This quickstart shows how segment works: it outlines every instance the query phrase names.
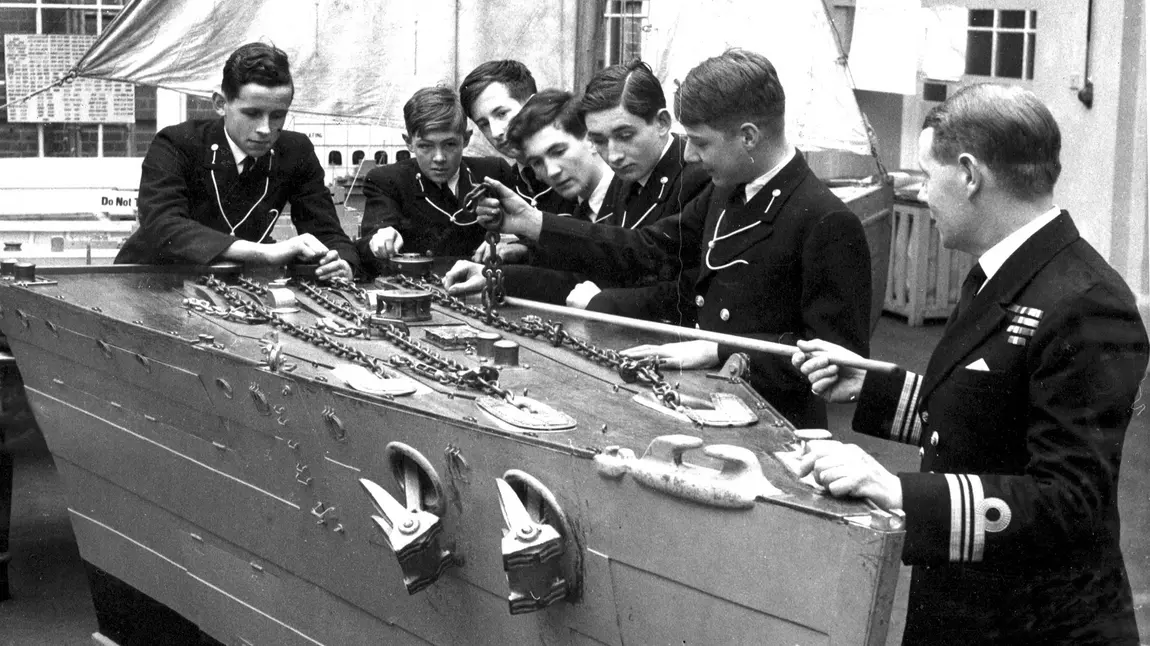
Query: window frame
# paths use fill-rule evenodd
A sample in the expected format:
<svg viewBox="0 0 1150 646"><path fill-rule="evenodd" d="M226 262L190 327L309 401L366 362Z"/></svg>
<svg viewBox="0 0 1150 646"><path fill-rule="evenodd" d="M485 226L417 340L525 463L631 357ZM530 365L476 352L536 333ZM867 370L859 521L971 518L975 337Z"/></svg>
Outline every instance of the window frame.
<svg viewBox="0 0 1150 646"><path fill-rule="evenodd" d="M984 81L1009 82L1023 85L1027 87L1034 83L1034 73L1037 68L1033 59L1037 52L1037 20L1038 6L1017 7L981 6L976 7L967 5L968 18L966 29L968 44L971 32L991 33L989 74L974 74L969 72L969 57L963 75L965 81ZM1020 77L998 75L999 34L1019 34L1023 36L1022 49L1021 72ZM1003 12L1022 11L1025 19L1023 27L1001 27ZM972 13L977 11L990 11L993 16L992 25L988 27L974 26L970 25Z"/></svg>
<svg viewBox="0 0 1150 646"><path fill-rule="evenodd" d="M68 2L45 0L26 0L22 2L14 1L0 1L0 10L11 9L35 11L36 30L33 35L46 35L44 31L44 10L62 10L94 12L96 21L96 34L77 34L98 36L103 33L105 26L115 19L124 8L128 0L75 0ZM37 158L49 157L47 153L45 132L46 126L71 125L78 129L88 125L97 125L96 159L105 157L105 123L92 124L65 122L37 123ZM6 77L0 79L0 96L6 96L7 81ZM130 137L127 143L128 156L134 156ZM125 124L106 124L120 126ZM106 21L106 14L111 14Z"/></svg>

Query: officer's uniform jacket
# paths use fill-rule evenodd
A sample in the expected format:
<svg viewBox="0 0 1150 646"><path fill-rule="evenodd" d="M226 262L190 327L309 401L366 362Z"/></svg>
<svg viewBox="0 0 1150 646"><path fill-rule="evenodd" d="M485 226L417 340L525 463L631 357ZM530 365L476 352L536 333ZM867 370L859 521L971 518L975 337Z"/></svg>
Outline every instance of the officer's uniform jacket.
<svg viewBox="0 0 1150 646"><path fill-rule="evenodd" d="M1118 275L1078 233L1068 214L1063 212L1024 243L983 286L967 309L950 322L923 376L899 370L893 374L867 373L853 425L855 430L921 446L921 473L900 473L906 519L903 561L914 566L905 643L956 644L1138 644L1129 586L1119 546L1118 479L1123 438L1147 363L1147 337L1130 290Z"/></svg>
<svg viewBox="0 0 1150 646"><path fill-rule="evenodd" d="M743 186L720 189L710 184L678 214L637 230L597 226L544 215L539 243L560 261L596 277L698 270L691 294L698 308L698 326L704 329L774 341L813 338L831 339L864 355L869 351L870 255L861 222L809 169L802 154L798 152L747 205L742 204ZM825 407L786 358L751 352L750 384L795 424L803 428L825 424ZM725 359L737 349L720 345L720 359Z"/></svg>
<svg viewBox="0 0 1150 646"><path fill-rule="evenodd" d="M370 253L369 241L380 228L393 227L403 236L403 251L451 257L470 257L484 239L487 230L475 223L475 215L461 213L465 196L486 177L493 177L508 186L515 181L510 166L499 157L465 157L461 161L456 194L424 177L415 158L371 169L366 176L363 189L366 200L358 247L361 255L372 262L378 273L383 264Z"/></svg>
<svg viewBox="0 0 1150 646"><path fill-rule="evenodd" d="M251 169L240 176L221 119L189 121L162 129L153 140L143 161L138 203L139 228L125 241L114 262L120 263L170 264L175 263L206 264L214 261L237 240L271 242L270 231L286 203L291 203L291 220L299 234L310 233L330 249L335 249L357 274L360 268L359 255L341 226L312 143L304 134L283 130L270 153L258 158Z"/></svg>

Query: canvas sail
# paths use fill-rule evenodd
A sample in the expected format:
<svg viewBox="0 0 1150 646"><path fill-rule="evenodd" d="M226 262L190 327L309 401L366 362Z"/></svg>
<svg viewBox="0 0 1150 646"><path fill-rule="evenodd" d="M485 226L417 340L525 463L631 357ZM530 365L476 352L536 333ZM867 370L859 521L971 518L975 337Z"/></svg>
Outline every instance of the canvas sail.
<svg viewBox="0 0 1150 646"><path fill-rule="evenodd" d="M389 126L402 126L402 105L416 88L439 83L455 86L475 64L497 58L517 58L532 68L541 87L574 85L576 1L496 0L480 3L460 3L450 0L251 0L241 2L193 0L135 0L121 14L77 65L77 75L152 85L208 97L217 88L224 60L241 43L260 40L273 43L290 54L296 83L295 112L349 117ZM735 45L765 53L777 67L787 93L787 123L792 140L805 150L843 150L866 155L871 148L832 27L821 0L657 0L649 3L649 19L643 54L664 82L669 96L693 64Z"/></svg>

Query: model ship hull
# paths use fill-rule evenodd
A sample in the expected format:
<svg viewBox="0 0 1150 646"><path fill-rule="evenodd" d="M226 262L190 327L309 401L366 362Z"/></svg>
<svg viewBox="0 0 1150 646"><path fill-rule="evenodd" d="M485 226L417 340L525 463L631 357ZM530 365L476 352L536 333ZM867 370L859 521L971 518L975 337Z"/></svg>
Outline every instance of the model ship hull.
<svg viewBox="0 0 1150 646"><path fill-rule="evenodd" d="M30 401L67 487L72 523L83 558L178 612L221 642L256 644L758 643L771 644L882 644L885 640L903 534L874 524L865 504L828 499L796 479L773 454L786 448L791 428L739 380L713 379L699 372L668 375L686 394L724 393L742 398L758 415L757 423L741 428L702 428L636 402L645 388L621 381L617 372L542 339L520 338L522 367L502 369L498 383L575 418L576 428L554 432L519 431L477 407L476 395L409 373L420 389L410 396L380 396L354 390L332 376L347 360L289 336L282 346L292 368L268 366L264 326L222 321L184 307L185 299L203 295L195 273L141 273L113 268L109 271L45 274L46 285L0 284L0 322L21 367ZM528 614L510 614L504 540L506 522L496 478L543 490L524 495L539 520L564 516L564 600ZM434 582L409 595L403 571L360 480L373 481L403 501L404 485L396 470L396 446L419 458L429 505L441 519L440 542L454 557ZM655 438L692 434L707 444L747 448L777 491L731 507L706 497L728 463L691 449L682 463L635 458L622 471L604 467L619 446L641 456ZM641 340L634 333L573 320L562 321L569 332L604 347L625 347ZM383 340L348 339L345 343L382 357L400 352ZM433 324L466 323L485 331L483 323L435 306ZM670 470L653 479L684 484L663 489L640 478L643 464ZM314 323L316 306L301 295L297 324ZM476 359L462 350L442 352L465 365Z"/></svg>

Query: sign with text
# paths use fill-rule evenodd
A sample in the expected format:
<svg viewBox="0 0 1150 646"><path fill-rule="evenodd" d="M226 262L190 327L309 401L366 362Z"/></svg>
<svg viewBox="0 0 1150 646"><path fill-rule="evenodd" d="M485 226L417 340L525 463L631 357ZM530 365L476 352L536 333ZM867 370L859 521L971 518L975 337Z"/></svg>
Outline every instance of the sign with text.
<svg viewBox="0 0 1150 646"><path fill-rule="evenodd" d="M5 34L5 56L8 122L21 122L135 123L135 89L133 84L92 79L77 79L41 93L23 102L18 100L49 85L68 71L95 42L96 36L72 35L41 35Z"/></svg>

